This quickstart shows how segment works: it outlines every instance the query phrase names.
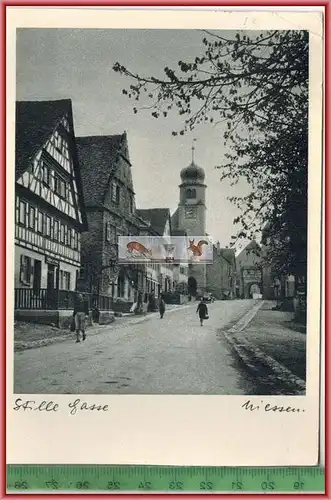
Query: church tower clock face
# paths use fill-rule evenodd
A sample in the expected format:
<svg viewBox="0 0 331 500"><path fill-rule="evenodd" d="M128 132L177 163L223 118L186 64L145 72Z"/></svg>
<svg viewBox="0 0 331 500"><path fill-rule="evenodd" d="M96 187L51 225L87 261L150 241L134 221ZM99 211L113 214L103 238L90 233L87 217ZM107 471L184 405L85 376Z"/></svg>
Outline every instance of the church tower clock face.
<svg viewBox="0 0 331 500"><path fill-rule="evenodd" d="M197 213L197 207L195 206L186 206L185 209L185 218L188 219L196 219Z"/></svg>

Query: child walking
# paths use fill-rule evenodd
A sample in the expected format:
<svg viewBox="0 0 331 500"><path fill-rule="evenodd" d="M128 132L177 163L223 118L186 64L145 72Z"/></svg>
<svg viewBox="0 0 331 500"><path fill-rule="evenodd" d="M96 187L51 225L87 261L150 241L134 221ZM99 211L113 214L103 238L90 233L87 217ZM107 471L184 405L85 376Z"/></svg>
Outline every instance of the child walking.
<svg viewBox="0 0 331 500"><path fill-rule="evenodd" d="M206 304L203 298L201 298L201 300L197 308L197 311L195 312L199 313L200 322L200 326L203 326L203 321L208 318L208 309Z"/></svg>

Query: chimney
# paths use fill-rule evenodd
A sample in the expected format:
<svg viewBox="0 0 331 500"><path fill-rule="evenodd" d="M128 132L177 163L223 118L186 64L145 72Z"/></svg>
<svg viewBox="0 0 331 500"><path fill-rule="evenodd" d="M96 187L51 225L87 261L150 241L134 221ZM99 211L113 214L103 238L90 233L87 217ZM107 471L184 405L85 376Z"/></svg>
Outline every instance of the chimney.
<svg viewBox="0 0 331 500"><path fill-rule="evenodd" d="M221 242L217 241L216 246L218 253L220 252L220 243Z"/></svg>

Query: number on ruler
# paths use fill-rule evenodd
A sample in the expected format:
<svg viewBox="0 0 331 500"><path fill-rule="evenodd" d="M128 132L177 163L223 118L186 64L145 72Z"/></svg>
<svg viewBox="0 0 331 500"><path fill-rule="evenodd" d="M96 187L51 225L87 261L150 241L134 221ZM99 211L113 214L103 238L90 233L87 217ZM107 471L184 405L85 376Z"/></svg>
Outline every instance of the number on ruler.
<svg viewBox="0 0 331 500"><path fill-rule="evenodd" d="M294 482L293 487L296 490L302 490L304 487L304 482L298 481L296 482Z"/></svg>
<svg viewBox="0 0 331 500"><path fill-rule="evenodd" d="M180 481L171 481L169 484L169 489L172 490L182 490L183 488L183 483Z"/></svg>
<svg viewBox="0 0 331 500"><path fill-rule="evenodd" d="M120 482L118 481L112 481L108 482L108 489L113 490L121 489L120 488Z"/></svg>
<svg viewBox="0 0 331 500"><path fill-rule="evenodd" d="M200 489L203 490L212 490L213 488L213 483L209 481L202 481L204 482L200 482Z"/></svg>
<svg viewBox="0 0 331 500"><path fill-rule="evenodd" d="M83 482L77 482L76 484L76 488L79 489L88 489L89 487L89 482L85 481Z"/></svg>
<svg viewBox="0 0 331 500"><path fill-rule="evenodd" d="M58 482L53 479L51 480L46 482L46 487L49 489L58 489Z"/></svg>
<svg viewBox="0 0 331 500"><path fill-rule="evenodd" d="M236 481L232 482L232 490L243 490L243 485L242 481Z"/></svg>
<svg viewBox="0 0 331 500"><path fill-rule="evenodd" d="M25 481L16 481L14 485L15 489L21 489L19 490L27 489L28 487L28 483Z"/></svg>
<svg viewBox="0 0 331 500"><path fill-rule="evenodd" d="M263 491L269 490L270 491L275 489L275 483L272 481L265 481L261 483L261 487Z"/></svg>
<svg viewBox="0 0 331 500"><path fill-rule="evenodd" d="M137 488L142 489L150 490L152 487L152 486L151 482L147 481L143 481L139 483L139 487Z"/></svg>

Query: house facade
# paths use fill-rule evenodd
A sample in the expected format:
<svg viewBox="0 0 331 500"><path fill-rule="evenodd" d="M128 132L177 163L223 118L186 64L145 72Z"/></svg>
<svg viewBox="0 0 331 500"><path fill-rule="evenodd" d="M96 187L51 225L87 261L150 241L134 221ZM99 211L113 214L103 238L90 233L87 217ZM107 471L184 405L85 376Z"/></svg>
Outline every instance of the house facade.
<svg viewBox="0 0 331 500"><path fill-rule="evenodd" d="M144 290L146 286L146 267L142 264L118 264L118 242L120 236L135 236L149 231L148 224L136 213L135 198L128 148L127 136L125 132L120 135L83 137L77 138L78 157L79 157L89 231L82 238L82 266L79 281L79 290L112 297L116 308L116 302L125 302L129 308L135 300L138 290Z"/></svg>
<svg viewBox="0 0 331 500"><path fill-rule="evenodd" d="M217 299L226 300L235 298L236 272L235 251L231 249L222 249L218 243L213 246L213 262L207 265L207 291L213 295Z"/></svg>
<svg viewBox="0 0 331 500"><path fill-rule="evenodd" d="M253 297L253 294L261 294L263 290L263 273L261 255L261 248L255 240L253 240L240 251L236 258L236 294L237 298L249 299Z"/></svg>
<svg viewBox="0 0 331 500"><path fill-rule="evenodd" d="M71 100L60 100L58 101L24 101L16 103L15 220L15 309L21 318L24 310L54 310L69 306L63 302L68 299L68 292L75 292L81 261L81 234L88 229L75 140Z"/></svg>
<svg viewBox="0 0 331 500"><path fill-rule="evenodd" d="M147 289L148 293L153 292L157 296L161 293L172 293L177 292L183 294L187 294L188 267L188 263L184 262L179 264L167 263L163 263L147 264L147 275L153 276L153 281L155 285ZM175 235L172 227L171 216L169 208L154 208L152 209L141 209L137 210L137 214L148 224L149 230L149 234L162 237L166 241L171 242L171 237Z"/></svg>

